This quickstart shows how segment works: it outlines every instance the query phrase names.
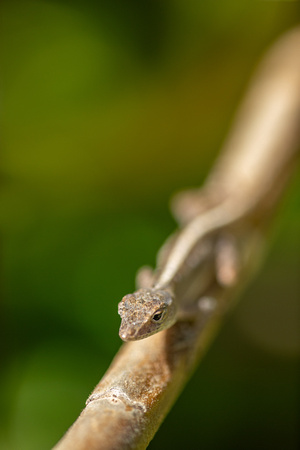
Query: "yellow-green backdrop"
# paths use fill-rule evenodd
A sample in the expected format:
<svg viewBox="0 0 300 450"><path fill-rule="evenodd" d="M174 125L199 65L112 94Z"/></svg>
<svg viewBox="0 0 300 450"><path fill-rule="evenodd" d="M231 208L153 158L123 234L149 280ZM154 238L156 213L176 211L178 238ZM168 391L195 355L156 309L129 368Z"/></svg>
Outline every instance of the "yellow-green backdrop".
<svg viewBox="0 0 300 450"><path fill-rule="evenodd" d="M284 31L296 25L300 17L299 1L276 1L120 0L39 0L25 1L3 0L1 4L0 161L1 292L0 309L0 448L6 450L39 450L52 447L77 417L88 395L105 371L119 346L117 304L123 295L133 290L135 271L143 264L154 264L156 251L175 225L168 211L168 200L174 191L202 183L220 148L253 69L269 44ZM222 330L203 362L151 444L150 449L297 449L299 334L297 328L300 212L297 198L300 182L295 176L271 236L272 246L264 268Z"/></svg>

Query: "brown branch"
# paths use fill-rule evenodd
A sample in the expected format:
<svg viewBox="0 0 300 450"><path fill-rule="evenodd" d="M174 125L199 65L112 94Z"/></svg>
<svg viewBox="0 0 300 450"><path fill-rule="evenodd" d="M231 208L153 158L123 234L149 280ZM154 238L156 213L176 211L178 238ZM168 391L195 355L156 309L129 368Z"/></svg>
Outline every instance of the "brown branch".
<svg viewBox="0 0 300 450"><path fill-rule="evenodd" d="M252 210L244 217L243 240L247 258L243 271L238 275L239 279L235 289L223 288L215 284L202 303L202 315L193 322L178 322L171 328L141 341L124 344L116 356L107 372L87 401L87 406L56 447L56 450L93 449L111 450L126 449L145 449L205 351L236 297L236 291L244 286L263 242L256 238L276 205L291 172L291 167L299 142L300 92L300 30L296 29L284 36L271 50L263 62L238 116L235 127L207 183L203 189L179 195L173 205L180 223L186 223L204 208L206 198L216 203L220 203L230 196L235 196L237 202L243 202L253 196L256 200L255 218Z"/></svg>

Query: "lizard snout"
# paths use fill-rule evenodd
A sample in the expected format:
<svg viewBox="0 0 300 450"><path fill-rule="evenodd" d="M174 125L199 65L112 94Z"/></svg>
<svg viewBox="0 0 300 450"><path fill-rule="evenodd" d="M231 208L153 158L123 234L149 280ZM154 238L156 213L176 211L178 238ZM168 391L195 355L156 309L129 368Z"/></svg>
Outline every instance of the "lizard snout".
<svg viewBox="0 0 300 450"><path fill-rule="evenodd" d="M133 327L129 327L127 323L125 323L127 322L122 320L121 325L119 331L119 335L122 340L126 342L128 341L132 341L137 340L136 334L137 336L137 330Z"/></svg>

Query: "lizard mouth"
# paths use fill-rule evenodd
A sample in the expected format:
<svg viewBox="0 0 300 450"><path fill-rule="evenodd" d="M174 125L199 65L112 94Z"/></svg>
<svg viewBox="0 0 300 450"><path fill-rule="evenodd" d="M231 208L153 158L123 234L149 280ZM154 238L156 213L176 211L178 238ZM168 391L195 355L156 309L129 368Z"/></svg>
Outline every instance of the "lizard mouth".
<svg viewBox="0 0 300 450"><path fill-rule="evenodd" d="M137 330L131 329L126 327L122 321L119 331L119 336L122 340L126 342L128 341L132 341L137 339L136 334L137 334Z"/></svg>
<svg viewBox="0 0 300 450"><path fill-rule="evenodd" d="M126 342L140 340L138 339L143 339L144 336L139 336L137 332L133 333L132 331L123 331L120 327L119 335L122 340Z"/></svg>
<svg viewBox="0 0 300 450"><path fill-rule="evenodd" d="M122 340L126 342L140 340L145 338L155 333L154 329L152 332L146 328L144 331L142 327L137 329L133 328L129 329L121 323L121 325L119 331L119 336Z"/></svg>

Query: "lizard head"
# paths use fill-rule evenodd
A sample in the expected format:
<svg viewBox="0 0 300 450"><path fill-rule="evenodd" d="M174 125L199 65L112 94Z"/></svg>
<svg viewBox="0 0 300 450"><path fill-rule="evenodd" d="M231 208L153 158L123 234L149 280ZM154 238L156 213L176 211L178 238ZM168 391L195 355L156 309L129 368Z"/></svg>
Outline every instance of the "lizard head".
<svg viewBox="0 0 300 450"><path fill-rule="evenodd" d="M121 339L125 341L131 341L143 339L171 326L175 321L177 312L174 300L172 296L168 291L151 289L140 289L132 294L126 295L121 301L118 306L118 312L122 320L119 332Z"/></svg>

